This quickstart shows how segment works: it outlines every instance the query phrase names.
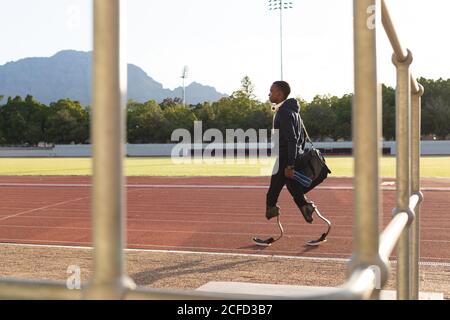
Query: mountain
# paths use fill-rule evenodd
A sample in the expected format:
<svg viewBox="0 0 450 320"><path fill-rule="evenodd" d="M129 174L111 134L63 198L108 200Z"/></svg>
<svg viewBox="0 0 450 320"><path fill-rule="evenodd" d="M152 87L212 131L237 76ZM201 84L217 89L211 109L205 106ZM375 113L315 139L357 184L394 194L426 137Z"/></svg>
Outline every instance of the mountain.
<svg viewBox="0 0 450 320"><path fill-rule="evenodd" d="M90 105L92 97L91 86L92 52L83 52L71 50L65 50L47 58L26 58L0 66L0 95L9 96L25 96L29 94L41 102L47 104L63 98L68 98L79 101L84 105ZM173 90L167 89L149 76L140 67L128 63L128 98L141 102L153 100L160 102L166 98L182 97L182 87ZM186 87L186 103L195 104L207 101L216 101L225 96L212 87L194 82Z"/></svg>

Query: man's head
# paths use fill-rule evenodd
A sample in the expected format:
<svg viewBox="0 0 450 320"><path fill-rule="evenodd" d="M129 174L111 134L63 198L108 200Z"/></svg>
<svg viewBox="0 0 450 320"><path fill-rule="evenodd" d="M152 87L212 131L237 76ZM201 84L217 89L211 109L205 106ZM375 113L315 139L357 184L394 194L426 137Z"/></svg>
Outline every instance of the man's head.
<svg viewBox="0 0 450 320"><path fill-rule="evenodd" d="M269 99L271 103L275 103L277 104L287 99L291 91L290 87L288 83L284 81L277 81L272 84L272 85L270 89Z"/></svg>

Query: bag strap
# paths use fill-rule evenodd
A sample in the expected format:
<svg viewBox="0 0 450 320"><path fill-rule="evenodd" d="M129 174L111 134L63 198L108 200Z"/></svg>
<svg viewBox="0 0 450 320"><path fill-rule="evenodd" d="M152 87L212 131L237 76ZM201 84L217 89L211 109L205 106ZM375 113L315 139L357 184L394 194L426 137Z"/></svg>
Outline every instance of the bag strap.
<svg viewBox="0 0 450 320"><path fill-rule="evenodd" d="M303 130L305 134L305 143L307 140L310 144L311 142L312 147L315 148L312 141L309 136L305 126L304 123L303 118L302 120L300 116L301 121ZM303 148L304 150L304 146L303 144Z"/></svg>

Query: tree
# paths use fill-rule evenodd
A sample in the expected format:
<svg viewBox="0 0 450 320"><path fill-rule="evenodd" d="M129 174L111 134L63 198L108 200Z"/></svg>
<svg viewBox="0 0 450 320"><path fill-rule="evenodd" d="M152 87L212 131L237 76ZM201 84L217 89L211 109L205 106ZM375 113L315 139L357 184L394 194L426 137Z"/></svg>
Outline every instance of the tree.
<svg viewBox="0 0 450 320"><path fill-rule="evenodd" d="M336 138L335 130L336 124L336 115L333 111L332 106L337 104L338 98L334 96L332 97L327 95L323 96L317 95L310 104L308 104L304 110L301 110L301 116L304 121L306 127L310 137L313 140L322 140L327 137L331 137Z"/></svg>
<svg viewBox="0 0 450 320"><path fill-rule="evenodd" d="M445 139L450 133L450 79L445 80L441 79L435 80L421 78L417 81L424 86L424 94L422 98L422 134L427 135L436 135L441 139Z"/></svg>
<svg viewBox="0 0 450 320"><path fill-rule="evenodd" d="M24 101L19 95L14 98L9 97L6 105L2 106L1 110L3 143L13 145L23 145L27 144L32 145L36 145L43 140L44 135L43 128L46 112L46 106L41 104L35 100L32 96L28 95Z"/></svg>
<svg viewBox="0 0 450 320"><path fill-rule="evenodd" d="M203 121L203 131L213 128L219 129L225 135L227 129L271 129L273 116L268 102L263 103L257 100L253 93L254 87L249 77L245 76L241 81L241 87L231 95L213 103L206 102L188 107L184 107L180 98L167 98L159 105L153 100L142 103L130 100L127 105L127 140L132 143L147 143L170 142L172 131L179 128L188 129L192 134L194 121L199 120ZM35 145L41 141L57 143L85 143L89 141L89 129L90 107L84 108L76 101L60 100L47 106L37 102L31 95L25 98L17 97L8 97L6 104L0 106L0 144L9 145ZM297 97L302 118L312 139L321 140L326 138L350 140L352 136L351 131L353 94L348 94L341 97L327 95L317 96L310 102ZM422 99L422 135L435 135L440 139L446 139L450 133L450 80L433 80L422 78L418 80L426 89ZM395 89L382 85L383 138L387 140L395 139ZM5 97L0 94L0 101Z"/></svg>
<svg viewBox="0 0 450 320"><path fill-rule="evenodd" d="M436 135L440 139L445 140L450 133L450 115L449 100L445 100L443 96L437 95L429 98L423 106L423 109L426 114L424 118L430 122L430 128L431 133Z"/></svg>
<svg viewBox="0 0 450 320"><path fill-rule="evenodd" d="M203 128L206 132L209 128L213 128L215 127L215 123L217 116L217 112L216 108L217 104L212 104L208 102L204 102L203 104L200 104L196 106L193 110L194 113L196 117L199 121L202 121Z"/></svg>
<svg viewBox="0 0 450 320"><path fill-rule="evenodd" d="M224 134L226 129L241 129L245 130L252 129L269 129L272 125L272 115L269 104L258 101L253 93L254 91L254 87L249 77L245 76L241 81L241 88L233 93L230 97L226 97L213 104L216 112L216 116L214 122L215 127L222 131Z"/></svg>
<svg viewBox="0 0 450 320"><path fill-rule="evenodd" d="M167 134L166 138L164 142L170 142L171 136L173 131L177 129L188 129L193 135L194 123L197 119L197 118L193 111L187 107L180 104L167 108L163 110L165 121L166 119L166 125L164 128L164 130Z"/></svg>
<svg viewBox="0 0 450 320"><path fill-rule="evenodd" d="M255 99L254 90L254 86L248 76L245 76L241 81L241 86L240 90L234 92L232 95L233 98L247 98L252 100Z"/></svg>
<svg viewBox="0 0 450 320"><path fill-rule="evenodd" d="M164 114L159 105L155 101L151 100L145 103L141 103L133 101L129 101L127 105L127 141L130 143L155 143L165 141L168 135L166 118L164 118Z"/></svg>
<svg viewBox="0 0 450 320"><path fill-rule="evenodd" d="M57 144L80 143L86 143L89 138L89 113L82 107L78 101L72 101L68 99L64 99L55 103L51 103L49 107L47 119L45 123L45 129L46 141Z"/></svg>
<svg viewBox="0 0 450 320"><path fill-rule="evenodd" d="M0 145L1 145L5 144L6 140L3 133L4 124L2 112L2 107L4 107L0 105ZM0 103L3 99L3 95L0 95Z"/></svg>
<svg viewBox="0 0 450 320"><path fill-rule="evenodd" d="M347 94L339 98L332 102L331 110L335 115L335 126L334 131L331 127L331 135L335 140L342 139L347 141L352 139L352 106L353 94Z"/></svg>
<svg viewBox="0 0 450 320"><path fill-rule="evenodd" d="M385 140L395 140L396 136L396 93L394 88L382 85L382 127L383 125L382 133Z"/></svg>
<svg viewBox="0 0 450 320"><path fill-rule="evenodd" d="M177 97L173 99L171 98L165 98L160 104L160 108L163 110L167 108L176 106L183 103L183 101L181 98Z"/></svg>
<svg viewBox="0 0 450 320"><path fill-rule="evenodd" d="M245 128L248 129L252 128L257 130L262 129L271 130L273 123L273 114L271 110L271 105L268 103L260 103L255 106L251 110L245 120Z"/></svg>

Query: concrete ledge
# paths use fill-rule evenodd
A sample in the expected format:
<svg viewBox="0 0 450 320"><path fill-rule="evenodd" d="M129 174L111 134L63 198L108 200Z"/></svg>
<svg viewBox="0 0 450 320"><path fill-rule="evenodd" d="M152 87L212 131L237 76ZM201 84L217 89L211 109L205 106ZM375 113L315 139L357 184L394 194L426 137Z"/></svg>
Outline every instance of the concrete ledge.
<svg viewBox="0 0 450 320"><path fill-rule="evenodd" d="M312 294L329 293L338 288L324 287L301 286L287 285L263 284L239 282L209 282L204 285L196 289L196 290L204 292L215 292L256 295L263 295L283 297L302 296ZM444 300L444 293L426 292L419 292L419 300ZM382 290L380 298L382 300L396 300L396 291L392 290Z"/></svg>

